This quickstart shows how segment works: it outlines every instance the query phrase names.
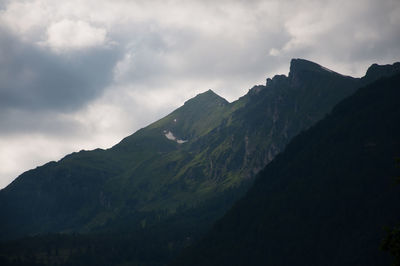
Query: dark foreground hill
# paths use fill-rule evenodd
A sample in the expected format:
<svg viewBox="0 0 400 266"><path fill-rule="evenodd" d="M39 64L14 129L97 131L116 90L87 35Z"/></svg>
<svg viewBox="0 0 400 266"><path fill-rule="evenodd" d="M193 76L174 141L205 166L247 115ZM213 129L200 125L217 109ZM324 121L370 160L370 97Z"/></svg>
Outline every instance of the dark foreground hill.
<svg viewBox="0 0 400 266"><path fill-rule="evenodd" d="M390 78L386 78L360 89L352 96L346 99L336 106L331 114L311 128L293 139L284 151L280 154L258 175L254 184L243 199L239 200L231 210L217 223L201 242L186 251L173 265L326 265L389 265L388 256L378 248L385 234L384 227L395 225L400 222L400 186L394 181L400 177L400 74Z"/></svg>

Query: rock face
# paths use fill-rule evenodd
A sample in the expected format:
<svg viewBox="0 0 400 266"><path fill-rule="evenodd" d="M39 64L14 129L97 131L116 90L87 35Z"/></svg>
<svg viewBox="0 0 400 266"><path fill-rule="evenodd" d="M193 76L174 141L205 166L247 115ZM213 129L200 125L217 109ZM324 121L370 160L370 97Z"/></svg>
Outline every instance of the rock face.
<svg viewBox="0 0 400 266"><path fill-rule="evenodd" d="M308 128L321 119L342 99L352 94L360 85L373 78L368 76L361 79L343 76L306 60L296 59L291 62L289 76L279 75L269 79L266 85L255 86L244 96L231 104L210 90L195 97L167 116L125 138L115 146L107 150L100 149L70 154L58 162L52 162L24 173L6 188L0 191L0 211L3 218L0 222L0 239L5 239L50 232L74 232L85 233L123 230L122 222L128 227L142 224L144 220L155 223L173 215L178 210L191 208L195 210L199 204L216 198L226 191L246 183L275 157L295 135ZM209 224L222 213L210 212L206 215ZM175 137L174 141L165 136L169 131ZM374 72L374 77L379 77L380 67ZM237 194L230 202L241 195Z"/></svg>
<svg viewBox="0 0 400 266"><path fill-rule="evenodd" d="M398 62L399 63L395 63L392 65L382 65L374 64L369 67L364 78L363 79L365 83L369 83L370 82L378 79L382 77L386 77L391 76L399 72L400 70L400 63Z"/></svg>
<svg viewBox="0 0 400 266"><path fill-rule="evenodd" d="M261 171L251 189L223 218L216 222L212 230L196 245L185 252L173 265L332 265L390 265L388 255L381 251L379 247L385 232L383 228L397 225L400 220L400 186L394 185L400 174L400 169L396 163L400 157L400 106L398 102L400 98L400 73L394 76L380 80L360 89L353 95L339 103L327 117L308 130L295 137L287 146L285 150Z"/></svg>

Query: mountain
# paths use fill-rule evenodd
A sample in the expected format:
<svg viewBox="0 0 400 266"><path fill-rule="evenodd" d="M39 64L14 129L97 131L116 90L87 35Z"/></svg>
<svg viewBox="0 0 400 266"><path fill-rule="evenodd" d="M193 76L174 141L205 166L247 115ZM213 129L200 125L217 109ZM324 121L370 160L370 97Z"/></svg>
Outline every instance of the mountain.
<svg viewBox="0 0 400 266"><path fill-rule="evenodd" d="M400 176L399 161L400 153L400 73L391 77L386 77L360 89L353 95L339 103L329 115L308 130L296 136L278 156L260 172L250 190L223 218L216 222L211 231L197 244L187 251L172 265L389 265L387 255L378 249L384 236L384 226L392 227L400 222L400 187L394 183Z"/></svg>
<svg viewBox="0 0 400 266"><path fill-rule="evenodd" d="M231 104L210 90L195 97L167 116L125 138L112 148L105 150L82 151L71 154L57 162L51 162L32 170L25 172L0 192L0 212L4 218L0 222L0 239L4 241L29 236L35 237L21 245L32 242L39 248L45 233L61 233L60 248L70 250L72 246L63 247L64 243L82 243L82 249L86 250L86 246L99 245L98 235L117 246L129 242L131 254L151 254L140 261L152 260L156 251L163 250L155 263L161 263L187 245L193 242L243 194L253 181L253 177L279 153L293 137L323 118L339 101L355 92L357 88L375 79L400 70L399 64L377 67L363 78L354 78L341 75L312 62L301 59L292 59L289 76L279 75L267 80L266 84L255 86L244 96ZM70 233L83 235L70 242ZM116 246L101 246L108 251ZM4 246L13 246L8 241Z"/></svg>

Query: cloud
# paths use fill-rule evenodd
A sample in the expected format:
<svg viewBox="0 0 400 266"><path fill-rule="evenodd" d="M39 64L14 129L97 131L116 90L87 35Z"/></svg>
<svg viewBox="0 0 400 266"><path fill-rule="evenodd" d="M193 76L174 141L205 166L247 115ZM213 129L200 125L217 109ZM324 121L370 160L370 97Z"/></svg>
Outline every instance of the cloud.
<svg viewBox="0 0 400 266"><path fill-rule="evenodd" d="M255 84L264 83L267 77L288 72L290 58L300 57L315 61L331 69L347 75L362 76L371 63L392 63L400 60L400 2L395 0L317 1L300 0L280 1L273 0L187 1L95 0L79 1L26 0L0 1L0 135L2 170L0 177L4 185L23 171L76 150L112 146L125 136L167 114L191 97L210 88L231 101L246 93Z"/></svg>
<svg viewBox="0 0 400 266"><path fill-rule="evenodd" d="M105 87L112 79L112 70L118 57L118 53L110 49L96 49L68 55L64 57L55 55L33 44L26 43L21 41L5 29L0 29L1 38L0 55L0 110L3 111L7 109L17 109L34 110L39 109L46 110L50 109L59 111L73 110L80 107L84 104L100 95Z"/></svg>
<svg viewBox="0 0 400 266"><path fill-rule="evenodd" d="M284 24L285 31L289 33L289 41L277 50L283 54L311 59L330 66L330 67L346 74L361 76L365 73L365 69L373 62L385 64L399 59L400 47L394 44L400 42L400 30L397 19L400 6L399 2L390 0L378 2L377 1L329 1L323 2L315 1L307 2L300 8L301 12L293 12L293 16L287 19Z"/></svg>
<svg viewBox="0 0 400 266"><path fill-rule="evenodd" d="M73 21L65 19L52 24L47 28L47 40L42 44L48 46L56 51L61 51L71 49L81 49L88 48L96 46L100 46L104 44L106 39L106 30L102 28L97 28L92 26L84 21Z"/></svg>

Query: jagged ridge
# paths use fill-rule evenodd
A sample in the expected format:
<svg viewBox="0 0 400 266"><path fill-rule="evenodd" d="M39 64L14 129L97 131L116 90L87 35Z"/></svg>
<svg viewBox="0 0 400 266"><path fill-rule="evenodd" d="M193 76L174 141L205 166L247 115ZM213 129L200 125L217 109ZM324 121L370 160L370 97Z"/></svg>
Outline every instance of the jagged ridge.
<svg viewBox="0 0 400 266"><path fill-rule="evenodd" d="M310 74L303 70L303 75L275 76L272 83L255 87L237 101L229 103L211 91L198 95L164 118L136 132L108 150L84 151L70 155L57 163L53 162L23 174L5 189L0 191L0 210L5 218L0 223L0 238L13 238L23 235L50 232L96 232L129 230L130 227L141 226L144 220L147 224L160 222L174 215L177 210L194 209L201 203L211 200L227 190L246 183L278 154L293 136L306 129L325 116L337 102L354 92L364 80L334 74L320 67L317 72ZM176 139L188 141L180 143L167 138L165 131L173 133ZM210 223L222 213L209 212L207 219ZM235 197L224 205L226 209ZM295 66L294 71L300 70Z"/></svg>
<svg viewBox="0 0 400 266"><path fill-rule="evenodd" d="M243 199L236 203L234 207L220 220L200 243L194 246L172 265L320 265L389 265L388 256L378 249L384 233L383 227L396 225L400 220L400 214L397 210L400 203L400 187L392 185L400 173L396 160L400 154L400 106L398 102L400 95L400 73L390 78L382 79L361 89L335 107L331 114L307 131L294 138L288 145L284 152L275 158L258 176L254 185Z"/></svg>

